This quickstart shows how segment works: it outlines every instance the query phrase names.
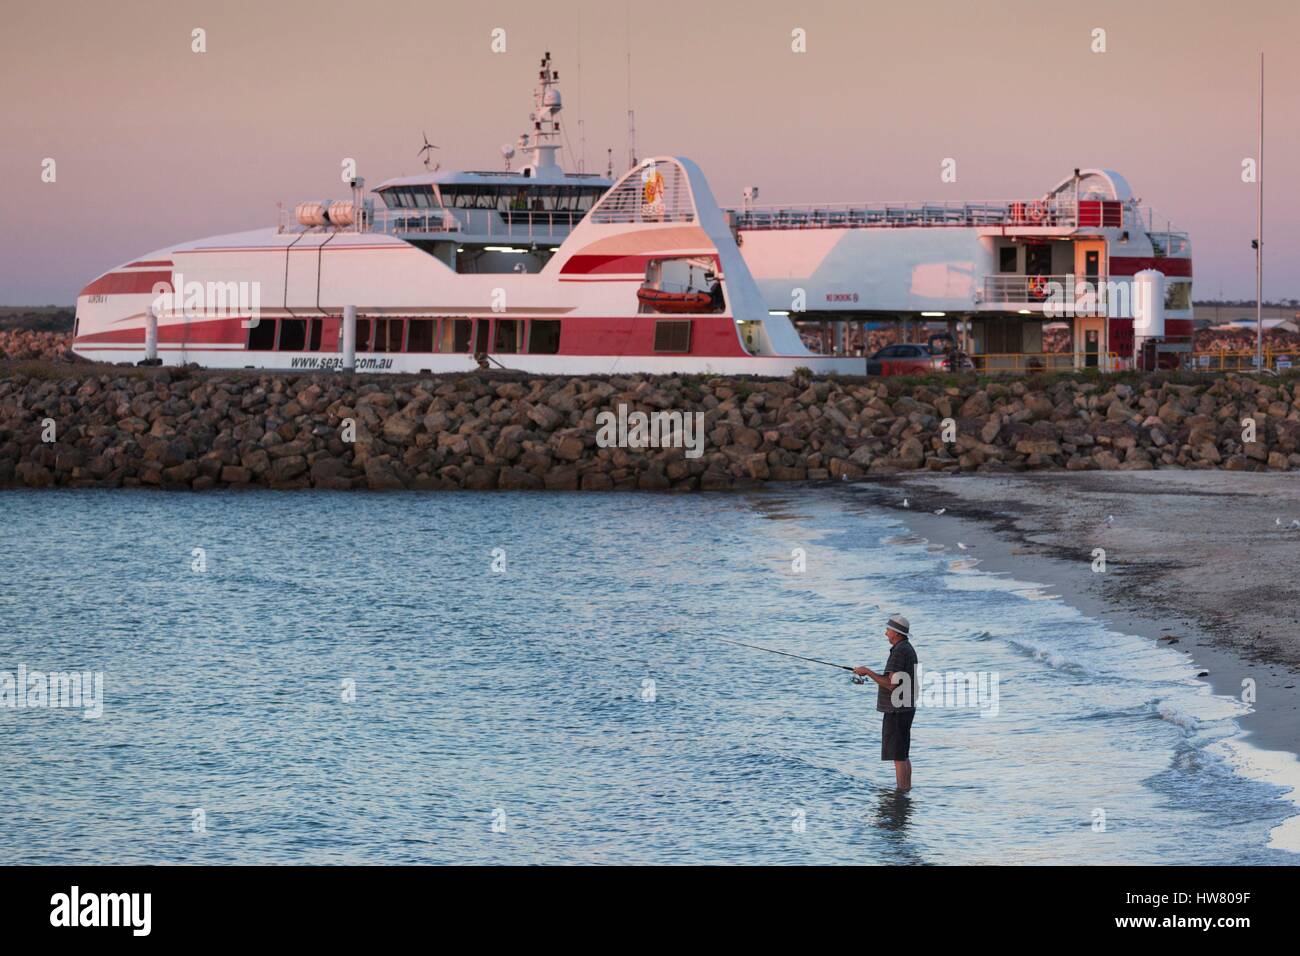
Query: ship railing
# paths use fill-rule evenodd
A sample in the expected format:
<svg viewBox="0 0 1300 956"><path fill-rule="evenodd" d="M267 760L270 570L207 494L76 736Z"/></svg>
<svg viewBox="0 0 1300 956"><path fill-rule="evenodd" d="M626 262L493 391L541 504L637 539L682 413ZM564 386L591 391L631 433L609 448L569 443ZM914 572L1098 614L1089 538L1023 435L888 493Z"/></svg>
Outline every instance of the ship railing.
<svg viewBox="0 0 1300 956"><path fill-rule="evenodd" d="M841 228L931 226L977 227L983 226L1075 226L1078 212L1072 200L1051 199L1047 200L1005 200L925 202L848 203L798 206L755 206L731 212L737 227L743 229Z"/></svg>
<svg viewBox="0 0 1300 956"><path fill-rule="evenodd" d="M1255 349L1230 350L1216 349L1212 350L1193 350L1185 355L1185 368L1192 371L1218 372L1223 371L1254 371L1257 367ZM1284 373L1300 367L1300 349L1293 349L1269 347L1264 349L1263 367Z"/></svg>
<svg viewBox="0 0 1300 956"><path fill-rule="evenodd" d="M1010 373L1023 373L1030 374L1044 372L1071 371L1084 365L1085 356L1071 351L1061 352L1014 353L972 353L968 355L979 374ZM1104 359L1094 352L1094 357L1100 362Z"/></svg>
<svg viewBox="0 0 1300 956"><path fill-rule="evenodd" d="M1156 256L1167 256L1184 257L1190 255L1190 238L1187 232L1169 232L1149 232L1149 237Z"/></svg>
<svg viewBox="0 0 1300 956"><path fill-rule="evenodd" d="M986 305L999 304L1039 306L1068 304L1075 314L1100 314L1108 311L1112 290L1116 291L1116 304L1127 310L1129 303L1122 301L1121 285L1131 289L1131 277L1092 277L1076 275L1033 275L1007 274L985 277L982 292L976 303Z"/></svg>
<svg viewBox="0 0 1300 956"><path fill-rule="evenodd" d="M1079 228L1084 227L1119 228L1134 221L1136 207L1130 203L1108 200L1079 200L1063 197L1041 199L982 200L978 201L851 203L796 206L754 206L730 211L737 229L754 229L945 227Z"/></svg>

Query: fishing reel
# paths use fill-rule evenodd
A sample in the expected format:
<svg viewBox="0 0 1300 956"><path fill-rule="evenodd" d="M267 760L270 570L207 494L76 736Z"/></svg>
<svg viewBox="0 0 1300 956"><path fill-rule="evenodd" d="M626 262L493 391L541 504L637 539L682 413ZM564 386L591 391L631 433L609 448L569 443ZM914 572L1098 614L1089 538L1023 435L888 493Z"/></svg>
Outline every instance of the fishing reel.
<svg viewBox="0 0 1300 956"><path fill-rule="evenodd" d="M859 676L856 674L852 674L850 679L852 684L859 685L864 685L868 682L867 678Z"/></svg>

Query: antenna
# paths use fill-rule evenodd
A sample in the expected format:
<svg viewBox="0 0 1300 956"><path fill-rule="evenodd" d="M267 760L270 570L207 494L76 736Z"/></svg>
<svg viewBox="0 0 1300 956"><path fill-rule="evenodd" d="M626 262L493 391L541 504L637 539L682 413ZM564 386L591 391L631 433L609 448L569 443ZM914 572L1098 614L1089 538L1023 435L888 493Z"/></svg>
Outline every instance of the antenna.
<svg viewBox="0 0 1300 956"><path fill-rule="evenodd" d="M578 159L577 171L581 173L585 172L585 128L583 115L582 74L582 62L581 58L582 40L581 5L577 9L577 64L578 78L577 83L578 87L577 92L578 99L577 106L580 147Z"/></svg>
<svg viewBox="0 0 1300 956"><path fill-rule="evenodd" d="M1257 238L1255 243L1256 257L1256 311L1257 333L1256 364L1257 371L1263 372L1262 275L1263 235L1263 182L1262 177L1264 142L1264 55L1261 50L1260 57L1258 140L1258 155L1256 171L1257 191Z"/></svg>
<svg viewBox="0 0 1300 956"><path fill-rule="evenodd" d="M630 18L630 1L625 5L626 17L627 80L628 127L627 131L628 169L634 168L637 164L637 158L635 120L634 110L632 106L632 64Z"/></svg>

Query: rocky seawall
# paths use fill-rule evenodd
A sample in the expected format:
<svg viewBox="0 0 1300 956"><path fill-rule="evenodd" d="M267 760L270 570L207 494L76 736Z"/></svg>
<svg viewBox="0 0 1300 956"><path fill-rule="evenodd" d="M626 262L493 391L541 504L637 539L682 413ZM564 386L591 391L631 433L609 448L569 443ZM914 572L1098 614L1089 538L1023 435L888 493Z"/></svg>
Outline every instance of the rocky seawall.
<svg viewBox="0 0 1300 956"><path fill-rule="evenodd" d="M66 332L0 327L0 359L31 361L80 362L85 361L71 351L72 336L70 332Z"/></svg>
<svg viewBox="0 0 1300 956"><path fill-rule="evenodd" d="M1020 380L747 380L679 377L537 378L491 373L431 378L330 375L279 375L195 370L0 364L0 485L81 487L402 489L713 490L775 482L845 480L898 471L974 472L1202 468L1284 471L1300 467L1300 379L1140 376L1122 378L1032 377ZM620 444L601 439L601 420L676 411L689 414L701 426L697 447L637 447L636 433Z"/></svg>

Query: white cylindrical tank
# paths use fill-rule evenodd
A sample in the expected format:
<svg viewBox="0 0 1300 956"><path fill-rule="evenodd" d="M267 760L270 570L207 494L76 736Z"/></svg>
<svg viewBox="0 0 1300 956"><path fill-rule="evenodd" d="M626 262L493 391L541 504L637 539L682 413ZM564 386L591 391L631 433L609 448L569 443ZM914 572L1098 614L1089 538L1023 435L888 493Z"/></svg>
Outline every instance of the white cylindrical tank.
<svg viewBox="0 0 1300 956"><path fill-rule="evenodd" d="M146 361L152 364L157 360L158 344L158 315L154 308L149 308L145 314L146 327L145 332L145 341Z"/></svg>
<svg viewBox="0 0 1300 956"><path fill-rule="evenodd" d="M1164 274L1157 270L1149 269L1136 273L1133 278L1132 289L1132 310L1135 336L1142 338L1161 337L1165 336L1165 301Z"/></svg>
<svg viewBox="0 0 1300 956"><path fill-rule="evenodd" d="M355 215L353 201L337 201L329 204L327 212L329 220L335 226L349 226L353 224Z"/></svg>
<svg viewBox="0 0 1300 956"><path fill-rule="evenodd" d="M307 226L323 226L327 224L328 218L329 202L322 202L313 201L298 203L295 207L295 215L300 224Z"/></svg>
<svg viewBox="0 0 1300 956"><path fill-rule="evenodd" d="M344 308L342 335L343 366L346 371L354 372L356 367L356 340L357 308L353 304Z"/></svg>

